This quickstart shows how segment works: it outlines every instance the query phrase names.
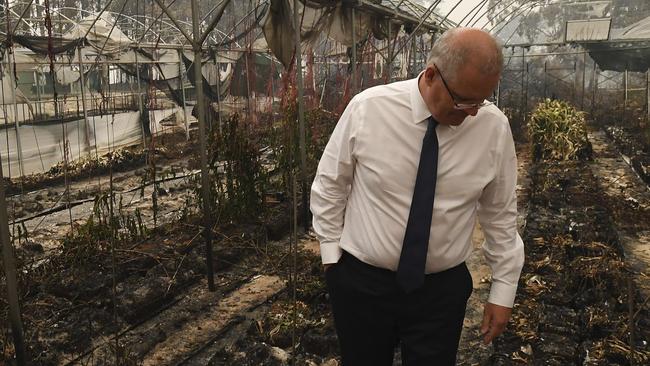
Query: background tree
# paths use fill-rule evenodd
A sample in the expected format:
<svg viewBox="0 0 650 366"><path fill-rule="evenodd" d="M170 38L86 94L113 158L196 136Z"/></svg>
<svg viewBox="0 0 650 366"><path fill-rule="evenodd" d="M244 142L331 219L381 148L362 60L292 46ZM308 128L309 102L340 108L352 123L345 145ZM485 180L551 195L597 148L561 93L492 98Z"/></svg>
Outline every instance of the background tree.
<svg viewBox="0 0 650 366"><path fill-rule="evenodd" d="M646 0L605 0L591 1L525 0L490 0L487 14L495 31L499 31L501 38L509 38L514 31L515 35L522 37L525 42L535 42L545 38L549 40L562 40L565 31L566 21L571 20L612 17L612 28L621 28L626 27L644 18L650 10L650 2Z"/></svg>

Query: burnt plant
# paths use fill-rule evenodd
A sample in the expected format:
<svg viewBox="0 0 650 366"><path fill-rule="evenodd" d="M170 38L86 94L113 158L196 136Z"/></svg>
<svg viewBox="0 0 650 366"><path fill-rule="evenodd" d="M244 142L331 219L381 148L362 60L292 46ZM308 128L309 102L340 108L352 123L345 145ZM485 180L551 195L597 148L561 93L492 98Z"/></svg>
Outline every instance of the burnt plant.
<svg viewBox="0 0 650 366"><path fill-rule="evenodd" d="M274 182L275 189L284 192L291 192L292 182L292 176L298 172L300 162L299 149L299 133L297 103L288 103L282 107L281 114L281 118L276 125L272 126L272 131L270 144L274 153L276 170L281 178Z"/></svg>
<svg viewBox="0 0 650 366"><path fill-rule="evenodd" d="M298 119L297 102L285 104L282 110L282 117L277 126L273 126L270 143L275 154L276 162L276 167L282 177L275 188L288 192L292 189L291 176L299 173L300 165L300 140ZM320 109L315 109L305 112L305 129L306 175L309 185L314 177L318 163L327 144L330 136L338 120L337 114Z"/></svg>
<svg viewBox="0 0 650 366"><path fill-rule="evenodd" d="M11 235L13 244L16 245L16 240L18 246L21 246L29 242L29 233L26 227L24 221L19 224L14 226L17 232L15 235Z"/></svg>
<svg viewBox="0 0 650 366"><path fill-rule="evenodd" d="M209 168L211 199L211 214L217 223L224 222L247 220L256 220L262 212L263 208L262 192L267 180L267 175L262 166L259 148L257 142L248 126L244 124L239 114L234 114L226 120L220 130L216 129L211 132L209 144ZM196 175L195 195L200 207L204 207L201 193L200 176Z"/></svg>
<svg viewBox="0 0 650 366"><path fill-rule="evenodd" d="M62 255L66 262L73 266L78 266L99 255L110 255L110 242L111 238L120 243L131 242L145 238L149 235L149 230L146 226L138 208L131 214L125 211L120 200L117 212L111 211L109 199L111 199L106 193L96 197L92 214L84 224L79 226L75 232L62 241Z"/></svg>

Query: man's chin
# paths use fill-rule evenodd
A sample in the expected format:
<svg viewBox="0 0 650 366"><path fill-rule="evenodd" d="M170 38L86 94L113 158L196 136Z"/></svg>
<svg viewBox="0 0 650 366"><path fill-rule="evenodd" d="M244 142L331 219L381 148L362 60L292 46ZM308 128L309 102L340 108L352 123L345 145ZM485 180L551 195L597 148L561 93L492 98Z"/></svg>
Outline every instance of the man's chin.
<svg viewBox="0 0 650 366"><path fill-rule="evenodd" d="M463 116L453 115L454 114L450 115L447 115L446 118L439 118L441 119L436 118L440 124L446 125L457 126L461 125L467 118L468 117L467 115Z"/></svg>
<svg viewBox="0 0 650 366"><path fill-rule="evenodd" d="M463 116L465 117L454 117L450 118L448 124L454 126L458 126L462 124L467 118L467 116Z"/></svg>

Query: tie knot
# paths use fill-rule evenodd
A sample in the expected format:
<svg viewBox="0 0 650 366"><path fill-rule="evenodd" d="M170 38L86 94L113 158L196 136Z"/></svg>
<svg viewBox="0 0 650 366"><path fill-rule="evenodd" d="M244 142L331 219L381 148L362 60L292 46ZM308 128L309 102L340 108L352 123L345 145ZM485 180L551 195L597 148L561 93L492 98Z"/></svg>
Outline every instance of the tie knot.
<svg viewBox="0 0 650 366"><path fill-rule="evenodd" d="M427 137L431 136L436 127L437 127L438 123L431 115L428 119L428 123L427 130L425 136L427 136Z"/></svg>

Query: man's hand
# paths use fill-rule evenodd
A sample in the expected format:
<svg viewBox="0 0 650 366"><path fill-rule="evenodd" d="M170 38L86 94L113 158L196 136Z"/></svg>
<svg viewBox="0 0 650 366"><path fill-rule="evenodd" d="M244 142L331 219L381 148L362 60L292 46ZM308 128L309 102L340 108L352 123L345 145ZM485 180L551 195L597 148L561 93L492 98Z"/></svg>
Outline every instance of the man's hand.
<svg viewBox="0 0 650 366"><path fill-rule="evenodd" d="M486 345L493 341L494 339L504 331L512 313L512 309L507 307L496 305L489 302L485 304L484 310L484 314L481 329L481 333L483 336L483 340Z"/></svg>

